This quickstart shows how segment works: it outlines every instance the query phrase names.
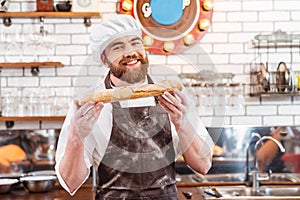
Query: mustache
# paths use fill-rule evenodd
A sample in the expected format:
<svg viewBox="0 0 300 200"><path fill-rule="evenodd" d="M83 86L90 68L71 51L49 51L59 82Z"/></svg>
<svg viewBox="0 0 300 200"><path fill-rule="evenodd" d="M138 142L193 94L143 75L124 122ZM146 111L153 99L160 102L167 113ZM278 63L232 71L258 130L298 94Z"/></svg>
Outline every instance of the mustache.
<svg viewBox="0 0 300 200"><path fill-rule="evenodd" d="M143 56L139 55L130 55L132 56L128 56L124 58L121 60L120 60L119 64L123 65L133 60L137 60L141 61L142 64L145 64L147 62L145 58Z"/></svg>

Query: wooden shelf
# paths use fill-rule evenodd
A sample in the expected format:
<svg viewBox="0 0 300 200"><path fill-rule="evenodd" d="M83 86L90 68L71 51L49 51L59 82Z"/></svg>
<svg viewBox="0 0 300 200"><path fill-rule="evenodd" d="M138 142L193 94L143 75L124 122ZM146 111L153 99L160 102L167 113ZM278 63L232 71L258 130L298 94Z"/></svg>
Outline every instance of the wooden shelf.
<svg viewBox="0 0 300 200"><path fill-rule="evenodd" d="M7 63L0 63L0 67L5 68L14 68L31 67L63 67L64 65L60 62L9 62Z"/></svg>
<svg viewBox="0 0 300 200"><path fill-rule="evenodd" d="M5 18L26 18L30 17L34 18L39 17L61 18L67 18L65 17L73 18L92 17L101 17L100 13L98 12L0 12L0 17Z"/></svg>
<svg viewBox="0 0 300 200"><path fill-rule="evenodd" d="M0 121L63 121L65 120L65 116L2 116L1 118L0 116Z"/></svg>
<svg viewBox="0 0 300 200"><path fill-rule="evenodd" d="M90 18L93 17L101 17L100 13L98 12L0 12L0 17L4 18L3 19L3 22L5 26L10 26L12 23L11 18L38 18L40 19L41 27L41 31L43 31L44 18L84 18L84 23L86 26L90 26L91 25L91 21Z"/></svg>
<svg viewBox="0 0 300 200"><path fill-rule="evenodd" d="M275 97L290 96L300 96L300 92L296 91L294 92L268 92L254 93L250 93L250 96L253 97Z"/></svg>

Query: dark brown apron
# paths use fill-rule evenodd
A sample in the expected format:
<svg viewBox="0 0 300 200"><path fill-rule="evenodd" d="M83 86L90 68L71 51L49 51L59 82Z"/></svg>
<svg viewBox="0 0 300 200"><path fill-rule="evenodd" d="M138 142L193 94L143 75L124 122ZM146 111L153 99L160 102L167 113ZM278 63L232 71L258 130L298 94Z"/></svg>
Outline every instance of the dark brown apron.
<svg viewBox="0 0 300 200"><path fill-rule="evenodd" d="M175 155L172 139L171 128L168 115L158 104L156 98L156 106L133 107L125 108L121 108L119 102L113 102L112 114L113 118L112 131L109 143L104 156L98 168L98 187L95 199L116 200L126 199L157 200L177 200L177 191L175 177L175 165L174 161ZM111 88L108 77L105 81L106 88ZM149 83L153 83L149 76Z"/></svg>

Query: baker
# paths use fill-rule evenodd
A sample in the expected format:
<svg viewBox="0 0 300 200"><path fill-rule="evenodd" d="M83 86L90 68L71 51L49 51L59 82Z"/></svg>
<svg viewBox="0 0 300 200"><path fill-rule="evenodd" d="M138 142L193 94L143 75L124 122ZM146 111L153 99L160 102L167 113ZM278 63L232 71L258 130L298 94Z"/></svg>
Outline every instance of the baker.
<svg viewBox="0 0 300 200"><path fill-rule="evenodd" d="M213 143L209 134L199 119L196 109L190 107L189 101L185 93L175 89L173 93L167 92L157 97L151 97L107 103L89 101L80 106L76 99L68 112L59 137L56 155L56 170L59 181L63 188L73 195L88 178L91 166L98 168L98 186L95 199L178 199L175 176L175 160L182 155L186 163L196 171L202 174L207 173L211 166ZM150 84L154 82L148 73L149 65L148 57L143 44L141 30L134 18L128 15L116 15L94 27L90 35L90 43L95 60L109 69L106 77L103 82L95 86L92 91L97 91L129 86L135 84Z"/></svg>

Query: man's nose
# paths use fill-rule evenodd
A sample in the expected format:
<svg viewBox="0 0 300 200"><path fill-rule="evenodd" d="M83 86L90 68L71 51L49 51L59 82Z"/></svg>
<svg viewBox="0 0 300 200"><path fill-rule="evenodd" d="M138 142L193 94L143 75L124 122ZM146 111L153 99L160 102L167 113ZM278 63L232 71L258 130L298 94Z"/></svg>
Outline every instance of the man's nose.
<svg viewBox="0 0 300 200"><path fill-rule="evenodd" d="M136 49L132 48L125 48L125 51L123 52L123 56L127 58L130 58L137 55L137 53Z"/></svg>

